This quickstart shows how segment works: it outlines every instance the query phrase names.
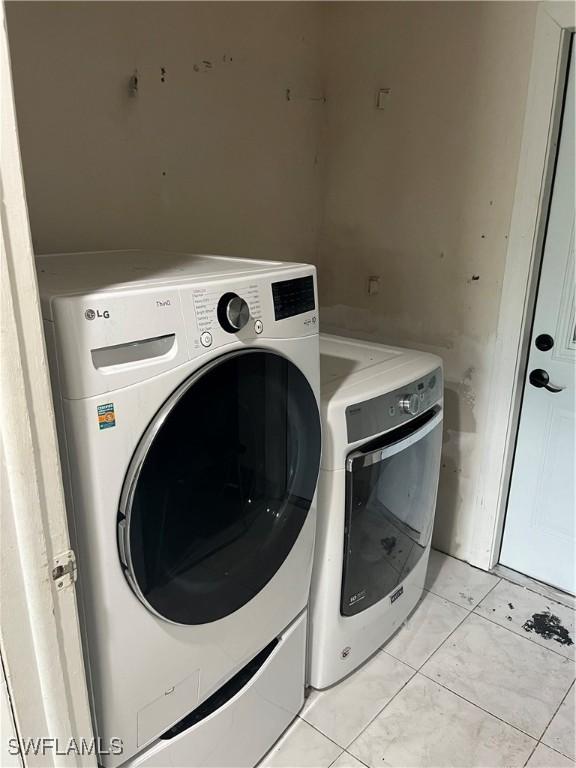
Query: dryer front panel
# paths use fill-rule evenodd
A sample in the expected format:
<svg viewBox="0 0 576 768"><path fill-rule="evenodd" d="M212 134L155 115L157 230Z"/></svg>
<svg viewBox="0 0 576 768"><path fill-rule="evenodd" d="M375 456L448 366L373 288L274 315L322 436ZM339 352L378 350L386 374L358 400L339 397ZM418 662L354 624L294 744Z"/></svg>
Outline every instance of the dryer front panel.
<svg viewBox="0 0 576 768"><path fill-rule="evenodd" d="M128 581L141 601L155 614L172 623L194 625L216 621L238 610L260 592L280 568L296 542L312 504L318 475L321 445L319 413L316 398L303 372L285 357L266 350L248 349L217 358L186 380L163 405L147 429L133 457L123 488L118 526L120 554Z"/></svg>

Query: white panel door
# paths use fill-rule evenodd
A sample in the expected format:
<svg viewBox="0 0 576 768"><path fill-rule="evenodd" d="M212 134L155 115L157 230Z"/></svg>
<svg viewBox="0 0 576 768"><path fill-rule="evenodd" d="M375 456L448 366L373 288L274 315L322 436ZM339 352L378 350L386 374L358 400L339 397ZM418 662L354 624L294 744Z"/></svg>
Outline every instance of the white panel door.
<svg viewBox="0 0 576 768"><path fill-rule="evenodd" d="M534 320L500 561L504 565L572 593L576 593L575 546L575 408L576 396L575 381L576 349L574 241L575 221L575 116L575 56L572 52L566 99Z"/></svg>

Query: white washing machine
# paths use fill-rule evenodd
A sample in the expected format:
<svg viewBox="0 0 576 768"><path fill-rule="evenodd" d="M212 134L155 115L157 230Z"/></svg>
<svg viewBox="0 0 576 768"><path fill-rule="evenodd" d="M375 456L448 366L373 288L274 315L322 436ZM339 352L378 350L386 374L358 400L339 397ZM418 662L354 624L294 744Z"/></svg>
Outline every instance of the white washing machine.
<svg viewBox="0 0 576 768"><path fill-rule="evenodd" d="M377 651L408 617L422 595L431 541L441 456L443 404L442 360L434 355L321 334L320 339L321 363L321 407L323 427L323 454L318 490L318 525L312 587L309 657L309 684L321 690L341 680Z"/></svg>
<svg viewBox="0 0 576 768"><path fill-rule="evenodd" d="M46 338L49 351L74 549L76 553L86 663L102 766L253 766L285 729L303 703L308 600L316 519L315 494L320 458L318 314L313 266L167 253L133 251L45 256L37 260Z"/></svg>

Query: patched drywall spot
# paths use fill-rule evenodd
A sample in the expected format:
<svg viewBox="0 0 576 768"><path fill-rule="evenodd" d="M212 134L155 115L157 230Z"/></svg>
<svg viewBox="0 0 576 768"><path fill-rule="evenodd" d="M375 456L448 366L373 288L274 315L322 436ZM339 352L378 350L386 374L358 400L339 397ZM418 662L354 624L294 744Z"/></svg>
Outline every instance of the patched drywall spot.
<svg viewBox="0 0 576 768"><path fill-rule="evenodd" d="M474 433L476 430L476 421L474 411L475 400L470 397L470 389L461 383L449 381L445 381L444 400L444 420L445 428L458 432Z"/></svg>
<svg viewBox="0 0 576 768"><path fill-rule="evenodd" d="M475 375L475 366L469 366L464 373L460 383L460 387L461 395L464 401L472 410L476 404L476 394L472 385Z"/></svg>

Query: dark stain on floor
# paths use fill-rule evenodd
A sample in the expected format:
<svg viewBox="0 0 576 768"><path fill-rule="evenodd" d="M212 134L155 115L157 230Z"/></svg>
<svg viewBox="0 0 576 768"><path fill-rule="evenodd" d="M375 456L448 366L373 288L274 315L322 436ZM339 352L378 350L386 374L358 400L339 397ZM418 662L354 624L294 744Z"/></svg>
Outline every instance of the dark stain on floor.
<svg viewBox="0 0 576 768"><path fill-rule="evenodd" d="M536 613L524 623L523 629L528 632L534 632L539 635L544 639L553 640L563 645L569 646L575 644L570 636L568 631L561 623L560 618L548 611L541 613Z"/></svg>
<svg viewBox="0 0 576 768"><path fill-rule="evenodd" d="M390 555L396 546L397 541L395 536L391 536L382 539L381 544L386 554Z"/></svg>

